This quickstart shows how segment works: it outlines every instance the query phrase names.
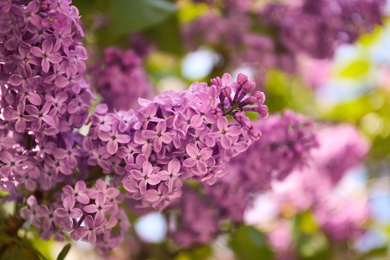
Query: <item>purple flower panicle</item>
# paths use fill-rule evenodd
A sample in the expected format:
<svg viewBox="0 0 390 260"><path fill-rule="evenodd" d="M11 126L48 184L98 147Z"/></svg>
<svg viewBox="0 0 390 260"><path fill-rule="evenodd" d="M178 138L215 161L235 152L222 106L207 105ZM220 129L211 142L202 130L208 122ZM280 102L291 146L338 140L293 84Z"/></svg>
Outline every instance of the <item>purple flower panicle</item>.
<svg viewBox="0 0 390 260"><path fill-rule="evenodd" d="M136 52L131 49L124 51L117 47L112 46L105 49L104 54L104 61L100 63L96 62L91 69L92 83L96 89L96 91L103 97L103 102L107 104L110 111L127 110L131 108L136 108L138 105L137 101L139 97L144 98L151 98L153 93L153 88L147 77L146 73L142 65L142 59L138 56Z"/></svg>
<svg viewBox="0 0 390 260"><path fill-rule="evenodd" d="M91 166L102 166L105 173L112 173L114 183L122 183L129 197L142 201L142 205L148 205L160 209L165 207L182 193L181 186L182 180L189 179L204 181L214 181L225 173L225 162L242 152L254 141L260 137L261 133L245 115L245 111L256 111L261 119L268 115L267 108L263 103L265 98L263 93L254 90L255 84L244 75L240 74L235 82L230 82L231 76L226 74L221 78L213 79L211 87L204 83L194 83L186 92L166 92L158 95L153 100L139 99L140 108L124 116L123 112L107 113L107 107L99 106L90 119L92 123L89 134L83 142L83 147L90 155L88 161ZM234 118L235 122L228 122L227 116Z"/></svg>

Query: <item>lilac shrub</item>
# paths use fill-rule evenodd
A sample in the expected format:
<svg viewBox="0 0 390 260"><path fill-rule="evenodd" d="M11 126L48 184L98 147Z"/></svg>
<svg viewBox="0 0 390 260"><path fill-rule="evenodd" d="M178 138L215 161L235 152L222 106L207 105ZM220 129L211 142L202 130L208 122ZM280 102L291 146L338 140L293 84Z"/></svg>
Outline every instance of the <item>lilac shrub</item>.
<svg viewBox="0 0 390 260"><path fill-rule="evenodd" d="M124 51L117 47L113 46L104 49L104 62L96 62L91 70L91 78L95 87L97 92L102 96L103 102L107 104L110 111L126 110L138 107L137 98L151 98L153 93L153 89L141 64L142 61L135 51L131 49Z"/></svg>
<svg viewBox="0 0 390 260"><path fill-rule="evenodd" d="M255 193L267 190L274 178L282 180L293 171L305 165L310 150L317 145L311 121L289 111L282 116L272 116L265 124L255 124L246 115L256 113L259 120L268 116L264 93L255 90L256 84L240 73L234 81L229 74L212 79L211 84L195 82L184 92L164 92L151 100L140 98L136 108L133 100L129 102L128 95L150 97L150 86L140 65L140 58L132 51L122 51L112 46L105 51L105 67L96 66L92 71L93 78L107 105L101 104L88 116L93 96L89 83L85 78L87 54L80 40L84 36L78 11L69 0L0 0L0 191L7 193L2 201L15 202L21 216L11 216L18 220L5 234L16 236L21 226L38 231L42 239L62 241L67 237L88 242L93 245L103 254L120 245L130 225L128 218L129 209L122 205L135 203L142 208L153 208L161 211L169 206L183 209L175 232L171 234L184 247L211 241L220 230L222 221L228 220L235 224L242 221L244 211L251 202ZM352 145L337 155L356 155L350 160L324 159L325 165L317 166L332 173L330 185L339 180L345 170L361 158L366 147ZM236 34L228 40L241 40L239 27L249 22L234 15L236 10L238 15L250 11L250 1L227 1L225 13L232 16L237 23L218 26L231 29L237 27ZM256 35L243 37L255 46L250 50L272 48L269 39ZM342 230L337 222L326 222L325 218L321 223L327 230ZM193 181L203 193L200 197L197 190L189 187L187 181ZM132 93L128 88L128 82L137 86ZM86 135L80 133L81 127L88 127ZM246 151L245 156L233 158ZM337 231L336 238L344 237ZM250 51L247 57L256 57ZM262 133L268 137L260 139ZM353 148L355 153L347 152Z"/></svg>
<svg viewBox="0 0 390 260"><path fill-rule="evenodd" d="M268 110L264 103L265 98L262 92L254 91L256 85L241 73L233 83L229 74L212 80L211 87L204 83L194 83L189 90L181 93L169 92L157 96L152 100L140 99L139 109L109 113L107 104L97 106L92 116L88 117L88 111L92 97L88 82L84 79L86 52L78 38L83 36L77 9L69 5L70 1L15 1L2 2L1 8L0 51L1 107L0 130L0 169L1 190L8 192L5 200L16 202L21 210L20 215L27 223L38 230L42 239L65 240L65 233L75 240L81 239L95 245L100 252L105 253L119 245L130 225L125 209L119 206L126 199L141 200L138 205L157 208L161 210L181 194L182 179L191 179L211 182L224 174L224 163L244 150L262 135L245 114L249 111L258 113L260 118L267 116ZM128 51L119 62L128 69L137 64L137 58ZM90 124L88 136L81 135L78 129L86 124ZM118 49L111 49L118 56L110 55L107 59L119 59ZM14 233L23 225L23 221L16 226ZM229 123L231 117L235 122Z"/></svg>
<svg viewBox="0 0 390 260"><path fill-rule="evenodd" d="M211 183L221 176L225 174L225 162L231 158L246 150L251 143L259 138L261 133L245 115L245 111L256 111L261 119L268 115L267 107L263 105L264 99L263 93L258 91L253 92L256 85L243 74L239 74L236 82L231 82L230 75L226 74L221 78L213 79L211 87L204 83L193 83L187 92L165 92L155 97L153 101L140 99L140 108L134 111L125 112L107 113L107 106L99 106L90 118L91 126L89 134L84 140L83 147L89 154L88 163L92 166L98 166L107 174L113 173L112 180L115 185L123 184L128 196L136 200L141 200L142 205L162 209L168 205L170 201L181 195L182 180L191 179ZM234 119L236 123L228 123L228 115Z"/></svg>

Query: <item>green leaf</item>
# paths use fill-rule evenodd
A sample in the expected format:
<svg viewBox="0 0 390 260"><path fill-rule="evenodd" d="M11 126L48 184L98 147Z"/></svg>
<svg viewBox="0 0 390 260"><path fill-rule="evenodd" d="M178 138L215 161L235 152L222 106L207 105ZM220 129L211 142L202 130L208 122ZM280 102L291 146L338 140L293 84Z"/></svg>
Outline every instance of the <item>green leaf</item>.
<svg viewBox="0 0 390 260"><path fill-rule="evenodd" d="M180 30L180 23L177 14L171 16L167 19L162 22L155 25L149 28L144 31L145 36L158 47L159 50L167 52L178 55L180 55L184 53L182 40Z"/></svg>
<svg viewBox="0 0 390 260"><path fill-rule="evenodd" d="M165 0L111 0L107 11L111 20L108 25L100 30L97 35L98 39L97 43L102 47L108 46L117 41L119 38L127 36L131 32L144 30L163 21L178 11L176 5Z"/></svg>
<svg viewBox="0 0 390 260"><path fill-rule="evenodd" d="M264 85L266 89L266 100L265 104L268 106L270 114L282 111L287 108L299 112L309 115L314 115L312 114L316 112L313 110L314 102L314 98L313 93L308 87L304 85L301 79L295 75L286 73L282 71L276 69L272 69L266 72Z"/></svg>
<svg viewBox="0 0 390 260"><path fill-rule="evenodd" d="M83 17L98 9L98 4L102 4L104 3L102 1L103 0L87 0L89 1L81 0L72 0L72 5L76 6L78 9L81 16ZM107 2L103 4L105 4L106 6L107 4Z"/></svg>
<svg viewBox="0 0 390 260"><path fill-rule="evenodd" d="M328 240L323 233L319 231L318 225L312 212L306 211L299 214L294 218L293 225L293 229L294 241L296 245L296 253L299 257L299 259L311 260L326 260L331 259L331 253L329 246Z"/></svg>
<svg viewBox="0 0 390 260"><path fill-rule="evenodd" d="M381 247L371 249L367 252L366 252L359 256L358 260L367 260L380 257L384 257L388 255L389 249L390 248L386 245Z"/></svg>
<svg viewBox="0 0 390 260"><path fill-rule="evenodd" d="M251 226L247 226L243 225L236 230L231 236L229 241L229 245L232 249L236 255L237 259L248 260L255 260L259 259L264 260L270 259L275 259L274 255L268 244L268 242L264 234L259 231Z"/></svg>
<svg viewBox="0 0 390 260"><path fill-rule="evenodd" d="M342 69L339 73L339 74L341 77L350 78L358 78L367 74L370 68L370 66L368 62L366 60L362 59L358 59L351 62Z"/></svg>
<svg viewBox="0 0 390 260"><path fill-rule="evenodd" d="M258 116L258 113L254 112L247 112L245 113L248 118L252 121L253 121L257 120Z"/></svg>
<svg viewBox="0 0 390 260"><path fill-rule="evenodd" d="M365 46L369 46L377 42L383 34L383 27L381 26L376 26L370 33L364 34L362 35L358 41L358 43L359 43Z"/></svg>
<svg viewBox="0 0 390 260"><path fill-rule="evenodd" d="M29 240L25 239L7 236L8 235L0 232L0 260L18 259L41 260L47 259L31 244Z"/></svg>
<svg viewBox="0 0 390 260"><path fill-rule="evenodd" d="M179 13L179 18L181 23L187 23L194 20L198 17L205 14L209 11L209 6L205 3L193 3L189 1L182 1L178 3L178 4L180 8Z"/></svg>
<svg viewBox="0 0 390 260"><path fill-rule="evenodd" d="M51 240L42 240L37 232L32 232L31 234L32 236L29 240L34 248L39 249L39 253L41 254L43 259L53 259L52 255L51 257L51 252L54 244L57 243L54 239L54 238L49 239Z"/></svg>
<svg viewBox="0 0 390 260"><path fill-rule="evenodd" d="M194 248L193 248L190 250L186 250L182 251L176 256L175 260L190 260L207 259L211 256L212 252L212 250L210 246L206 245L207 246L202 246Z"/></svg>
<svg viewBox="0 0 390 260"><path fill-rule="evenodd" d="M318 224L314 216L311 211L306 211L299 215L299 224L300 230L308 234L312 234L318 231L319 229Z"/></svg>
<svg viewBox="0 0 390 260"><path fill-rule="evenodd" d="M59 254L57 258L57 260L64 260L69 251L71 247L71 244L69 243L67 244L66 244Z"/></svg>

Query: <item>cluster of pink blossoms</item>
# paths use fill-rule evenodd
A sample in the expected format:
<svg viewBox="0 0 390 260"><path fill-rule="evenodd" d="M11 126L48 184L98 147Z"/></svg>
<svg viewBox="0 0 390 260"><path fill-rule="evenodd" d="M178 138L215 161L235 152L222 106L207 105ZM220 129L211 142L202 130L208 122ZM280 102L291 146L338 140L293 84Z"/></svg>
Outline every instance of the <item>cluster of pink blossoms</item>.
<svg viewBox="0 0 390 260"><path fill-rule="evenodd" d="M189 90L181 93L173 92L165 92L155 97L152 101L140 99L140 108L134 111L111 113L107 113L106 107L100 105L90 119L92 124L88 136L84 139L83 148L89 153L88 164L94 166L99 166L106 174L113 173L112 182L116 185L123 184L128 196L137 200L141 200L143 205L148 205L160 209L168 205L171 200L177 198L181 193L182 180L187 179L206 181L211 184L225 174L225 163L233 157L246 150L251 143L259 138L261 133L245 115L245 111L254 111L258 113L260 118L268 115L267 107L263 105L264 99L264 93L257 91L253 92L256 85L243 74L239 74L236 81L231 83L230 75L225 74L222 79L218 78L212 80L211 87L204 83L195 83L190 86ZM229 123L227 116L232 116L236 123Z"/></svg>
<svg viewBox="0 0 390 260"><path fill-rule="evenodd" d="M137 102L138 98L151 98L153 93L153 89L142 66L142 60L135 51L131 49L124 51L117 47L112 46L104 49L104 63L96 62L91 69L91 77L92 83L96 90L102 97L105 104L107 104L109 111L127 110L138 106Z"/></svg>
<svg viewBox="0 0 390 260"><path fill-rule="evenodd" d="M227 166L229 173L212 185L203 185L201 193L188 186L185 187L185 192L199 197L190 201L184 198L172 207L181 209L176 230L170 234L176 242L185 247L200 243L210 242L220 231L220 227L215 228L216 222L218 226L221 221L230 221L234 223L241 223L246 209L250 206L256 194L269 190L273 179L284 178L295 169L299 169L310 159L309 154L313 148L318 147L311 120L287 110L283 115L273 115L263 122L254 126L267 138L261 138L249 147L245 152L230 160ZM188 223L192 222L203 223L202 233ZM200 215L192 213L202 207L202 212L214 212Z"/></svg>
<svg viewBox="0 0 390 260"><path fill-rule="evenodd" d="M31 192L37 189L48 190L54 187L58 182L68 182L69 177L76 168L78 159L82 154L80 150L80 137L74 130L81 127L88 115L88 110L92 96L88 85L82 78L85 69L86 51L76 37L84 35L79 23L78 9L70 7L68 1L2 1L0 7L0 106L1 110L0 129L1 143L0 141L1 189L10 192L14 199L21 199L22 195L16 191L24 188Z"/></svg>
<svg viewBox="0 0 390 260"><path fill-rule="evenodd" d="M282 180L288 176L294 169L304 168L310 158L310 154L318 145L312 121L308 118L288 110L281 115L272 115L264 122L256 126L267 138L262 138L253 145L244 153L232 159L229 163L230 174L226 175L215 187L204 187L206 192L217 204L222 210L221 218L226 218L240 223L243 219L244 213L252 201L255 194L270 190L272 181L277 179ZM234 185L239 182L241 185Z"/></svg>
<svg viewBox="0 0 390 260"><path fill-rule="evenodd" d="M114 235L111 231L117 224L122 226L121 232L125 232L128 224L125 214L117 205L121 198L118 190L108 186L101 180L96 181L96 188L85 188L90 174L86 162L86 153L82 148L83 136L76 131L85 124L93 96L87 83L83 77L86 70L87 51L77 39L84 35L80 25L78 10L66 0L22 1L0 1L0 107L1 111L0 128L0 169L1 190L9 192L6 200L15 202L27 207L21 212L21 216L39 230L43 240L54 236L56 240L64 240L64 231L69 232L72 238L88 240L102 251L107 251L118 245L121 240L121 233Z"/></svg>
<svg viewBox="0 0 390 260"><path fill-rule="evenodd" d="M335 47L345 43L353 43L364 32L371 31L375 25L380 25L385 16L384 11L385 0L319 0L285 1L271 2L259 5L258 1L250 0L228 0L224 1L210 0L193 0L193 2L205 2L210 6L209 10L192 21L184 29L183 34L187 44L192 49L206 44L223 54L227 66L245 65L264 70L270 67L276 66L287 71L295 71L296 58L299 54L303 54L319 59L333 58Z"/></svg>
<svg viewBox="0 0 390 260"><path fill-rule="evenodd" d="M361 235L364 231L364 223L370 218L369 209L366 198L340 194L336 189L342 178L348 174L348 170L361 164L369 149L368 143L352 125L343 124L338 126L327 126L319 130L317 135L320 149L314 149L311 153L311 159L307 161L308 165L303 169L293 171L283 182L275 182L269 198L277 206L274 213L277 221L275 228L269 234L271 244L283 259L296 259L286 256L291 256L291 252L294 247L291 228L286 220L280 217L286 215L294 215L311 210L320 230L334 243L353 240ZM284 236L278 241L277 236ZM279 243L285 239L285 243Z"/></svg>
<svg viewBox="0 0 390 260"><path fill-rule="evenodd" d="M169 236L179 245L186 248L199 244L207 244L214 240L216 235L220 232L218 213L208 197L200 195L198 191L188 185L184 187L182 199L173 205L174 209L180 209L180 214L177 219L177 227L170 231Z"/></svg>

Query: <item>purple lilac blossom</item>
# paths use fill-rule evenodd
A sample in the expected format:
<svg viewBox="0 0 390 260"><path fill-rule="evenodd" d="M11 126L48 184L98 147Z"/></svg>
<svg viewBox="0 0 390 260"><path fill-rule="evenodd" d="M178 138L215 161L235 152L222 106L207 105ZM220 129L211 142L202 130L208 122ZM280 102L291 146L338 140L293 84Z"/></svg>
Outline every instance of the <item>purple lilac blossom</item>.
<svg viewBox="0 0 390 260"><path fill-rule="evenodd" d="M243 1L237 0L229 1L203 1L210 6L209 11L190 22L184 28L183 35L187 46L192 49L206 44L221 52L228 66L235 67L245 65L264 70L276 65L286 71L295 71L296 63L296 57L300 54L305 54L313 58L323 59L333 57L335 48L341 44L354 42L363 33L372 30L374 26L381 25L384 17L385 0L322 0L316 1L308 0L296 1L292 2L288 1L275 3L269 3L259 6L252 0Z"/></svg>
<svg viewBox="0 0 390 260"><path fill-rule="evenodd" d="M117 47L112 46L105 49L104 54L104 62L100 63L98 62L92 66L91 73L92 82L96 90L103 97L103 102L107 104L110 111L126 110L138 107L137 98L151 98L153 93L153 89L142 66L142 59L131 49L124 51Z"/></svg>
<svg viewBox="0 0 390 260"><path fill-rule="evenodd" d="M207 198L201 196L199 193L188 186L185 186L182 198L186 198L179 201L181 202L175 204L175 208L180 208L180 215L177 220L176 226L171 230L169 235L181 246L186 248L198 244L206 244L211 242L214 238L218 231L218 217L214 209L207 199Z"/></svg>
<svg viewBox="0 0 390 260"><path fill-rule="evenodd" d="M80 136L75 130L83 125L88 113L88 108L93 97L88 84L82 77L85 69L86 52L78 39L84 34L80 27L78 12L76 8L69 6L69 1L38 1L8 1L2 8L0 14L0 53L0 76L1 80L0 105L2 116L0 120L2 126L1 135L6 139L2 142L0 166L10 165L1 171L2 188L16 191L24 187L31 192L38 190L43 191L51 189L57 182L69 182L69 177L76 169L77 161L82 155L80 148ZM10 146L10 139L16 141Z"/></svg>
<svg viewBox="0 0 390 260"><path fill-rule="evenodd" d="M291 111L285 111L283 115L272 115L264 122L257 124L257 128L263 133L264 137L248 148L248 150L236 157L231 159L227 166L229 173L213 186L205 186L205 191L215 202L222 211L221 216L239 222L243 220L244 212L252 200L254 194L270 190L272 179L283 179L296 168L302 168L309 159L309 152L318 145L311 120ZM235 184L240 182L240 186Z"/></svg>
<svg viewBox="0 0 390 260"><path fill-rule="evenodd" d="M338 183L345 175L349 169L359 165L369 151L369 143L359 132L356 128L348 124L340 124L340 125L329 127L325 127L318 131L318 137L320 145L320 149L314 150L312 156L318 160L314 160L315 167L328 176L333 184Z"/></svg>
<svg viewBox="0 0 390 260"><path fill-rule="evenodd" d="M380 25L384 16L384 8L385 1L379 0L321 0L317 1L303 0L301 6L286 9L279 14L284 18L274 23L265 23L274 26L278 29L282 44L288 53L294 53L303 52L311 57L320 59L333 57L335 47L345 43L351 43L355 42L362 32L371 31L375 25ZM266 20L269 14L266 8L263 14Z"/></svg>
<svg viewBox="0 0 390 260"><path fill-rule="evenodd" d="M107 113L107 105L99 105L90 119L91 127L88 135L83 142L83 149L89 153L88 163L92 166L100 166L105 173L113 175L112 182L116 185L123 184L128 196L136 200L141 200L142 206L152 206L160 210L167 206L171 201L181 195L182 180L189 179L212 183L225 173L224 163L233 157L246 150L249 145L260 137L261 133L245 115L247 111L256 111L261 119L268 115L267 107L263 103L265 99L264 94L258 91L253 92L256 85L243 74L238 74L237 81L231 82L230 74L226 74L221 78L212 79L211 87L204 83L193 83L186 92L166 92L156 96L153 100L139 99L140 107L136 111ZM228 123L227 116L232 116L235 122Z"/></svg>
<svg viewBox="0 0 390 260"><path fill-rule="evenodd" d="M336 126L326 126L319 130L317 135L319 144L319 148L312 151L310 160L304 169L297 169L284 180L274 182L272 187L271 200L276 203L280 216L284 215L287 209L289 216L294 215L308 210L312 210L321 230L333 241L337 242L355 239L361 235L364 231L364 223L368 220L370 216L366 198L356 197L350 197L337 193L334 189L340 181L348 172L348 170L359 165L363 160L368 151L369 147L367 142L358 132L353 126L344 124Z"/></svg>
<svg viewBox="0 0 390 260"><path fill-rule="evenodd" d="M113 248L119 244L125 228L116 233L111 230L118 225L128 227L127 220L121 209L116 206L123 198L117 189L107 185L100 179L88 183L88 187L95 183L96 188L88 188L82 179L87 177L86 153L82 148L82 137L77 130L84 125L93 96L88 83L83 78L86 68L85 62L87 58L86 51L79 40L84 34L80 26L78 10L67 0L24 1L13 0L0 2L0 105L1 112L0 125L0 169L1 190L9 192L6 201L23 202L21 206L26 206L19 215L38 229L42 239L48 240L52 237L59 241L64 240L64 232L70 232L72 239L83 239L95 245L103 252ZM62 194L57 193L62 189Z"/></svg>
<svg viewBox="0 0 390 260"><path fill-rule="evenodd" d="M348 172L348 170L361 164L369 149L369 145L356 128L351 125L345 124L334 126L327 126L317 131L317 135L320 149L316 149L311 152L311 159L308 164L304 169L294 171L285 181L274 182L273 187L275 198L279 201L278 205L288 204L293 205L298 211L302 211L313 206L320 201L323 195L331 191Z"/></svg>
<svg viewBox="0 0 390 260"><path fill-rule="evenodd" d="M188 237L194 236L190 245L205 242L198 239L194 232L193 227L187 227L186 221L197 207L207 207L207 210L214 212L214 214L198 216L205 222L215 222L215 218L219 219L216 225L220 225L224 221L230 221L234 223L242 223L245 211L253 200L256 194L270 190L272 178L284 178L294 169L298 169L305 165L309 158L310 151L317 146L317 142L314 133L312 121L302 116L287 110L283 115L273 115L263 122L254 126L263 132L263 137L254 143L244 152L230 160L226 166L228 173L219 180L212 180L213 185L202 185L202 192L191 191L199 197L190 202L184 195L179 203L170 207L174 209L180 208L181 215L178 219L179 230L180 236L171 231L171 236L178 244L189 246ZM218 232L213 231L212 233L216 234L221 230L218 226Z"/></svg>
<svg viewBox="0 0 390 260"><path fill-rule="evenodd" d="M94 114L86 121L92 96L88 82L84 79L86 52L78 38L85 36L80 25L78 10L67 0L24 1L14 0L0 6L0 107L2 116L0 120L0 188L9 194L3 201L15 201L22 204L21 217L38 229L42 239L54 238L60 241L65 240L65 231L74 240L82 239L96 246L104 254L120 244L129 225L126 215L118 206L126 197L141 200L140 204L162 209L181 194L182 179L193 179L213 183L225 173L224 163L247 149L250 144L260 138L261 133L246 116L245 112L256 112L261 119L267 116L268 110L264 103L265 97L262 92L254 91L256 85L241 73L233 83L229 74L213 79L210 87L205 83L194 83L188 91L180 93L171 92L163 93L152 100L140 99L141 107L136 110L108 113L108 106L101 105L96 108ZM86 138L77 131L86 123L92 123ZM117 185L123 185L126 194L121 194ZM131 64L131 59L123 59L125 63ZM228 124L227 117L235 121Z"/></svg>
<svg viewBox="0 0 390 260"><path fill-rule="evenodd" d="M344 241L359 238L364 233L365 229L364 225L370 216L369 207L367 201L363 199L353 198L343 198L333 197L335 198L330 198L322 203L321 207L315 208L315 216L322 230L335 242Z"/></svg>

